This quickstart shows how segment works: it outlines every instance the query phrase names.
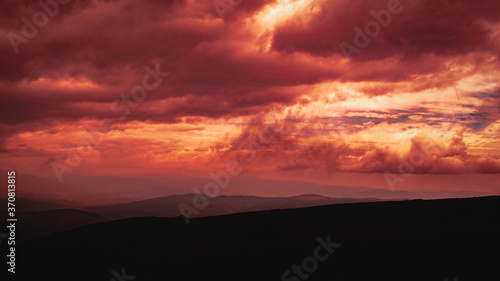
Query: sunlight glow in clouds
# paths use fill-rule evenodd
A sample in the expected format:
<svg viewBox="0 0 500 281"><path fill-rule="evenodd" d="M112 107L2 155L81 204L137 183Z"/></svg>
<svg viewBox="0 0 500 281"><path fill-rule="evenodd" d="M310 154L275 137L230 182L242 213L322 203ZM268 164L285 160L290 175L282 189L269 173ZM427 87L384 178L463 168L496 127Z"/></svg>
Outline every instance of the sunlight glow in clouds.
<svg viewBox="0 0 500 281"><path fill-rule="evenodd" d="M308 6L312 4L315 0L281 0L276 3L270 5L255 16L255 18L259 24L267 29L273 29L276 24L281 22L287 20L291 19L296 13L302 12L308 8Z"/></svg>
<svg viewBox="0 0 500 281"><path fill-rule="evenodd" d="M347 60L338 49L340 42L353 39L355 26L361 26L370 20L370 11L387 5L387 1L245 0L222 20L217 16L210 1L148 0L140 3L130 0L104 1L81 1L69 2L34 39L20 47L20 53L16 55L6 39L1 45L0 85L2 113L0 117L0 168L9 169L13 165L23 172L46 176L54 176L48 161L61 161L87 137L85 132L97 129L102 119L114 120L114 130L95 135L104 139L74 172L83 174L180 171L205 175L207 171L221 169L227 161L238 156L238 142L273 123L283 128L276 140L259 151L256 161L244 169L247 174L257 172L275 177L296 176L301 179L327 178L337 173L382 173L396 170L399 163L417 143L438 148L415 173L425 175L474 173L499 175L500 171L500 58L498 1L439 1L424 0L403 10L362 53ZM145 67L161 63L171 75L123 120L111 108L113 102L141 82ZM19 19L33 11L32 5L6 1L0 4L0 10L12 12L0 20L1 30L19 29Z"/></svg>

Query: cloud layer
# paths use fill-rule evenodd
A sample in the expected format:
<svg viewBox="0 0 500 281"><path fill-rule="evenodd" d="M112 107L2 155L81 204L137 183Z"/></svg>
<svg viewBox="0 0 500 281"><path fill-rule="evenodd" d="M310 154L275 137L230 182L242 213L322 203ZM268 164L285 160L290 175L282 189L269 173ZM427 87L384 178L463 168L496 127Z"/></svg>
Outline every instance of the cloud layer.
<svg viewBox="0 0 500 281"><path fill-rule="evenodd" d="M222 169L227 162L255 152L254 162L242 161L245 170L279 174L326 175L337 172L376 173L400 173L402 165L422 147L433 148L411 171L418 174L500 173L500 63L500 18L498 1L404 0L351 1L279 0L244 0L220 19L211 1L177 0L164 1L96 0L47 1L42 6L36 1L9 1L0 3L0 123L0 168L18 167L27 173L39 173L54 176L50 163L57 161L64 164L72 152L87 151L78 165L70 168L85 173L124 173L132 171L196 170L201 171ZM259 135L270 126L279 129L269 143L258 143ZM341 48L343 41L359 50L346 57ZM112 124L109 130L99 130L103 119ZM156 86L142 94L138 89L148 84ZM102 141L95 145L89 139L89 133ZM240 144L257 139L257 145ZM49 14L44 25L41 12ZM358 46L365 35L366 46Z"/></svg>

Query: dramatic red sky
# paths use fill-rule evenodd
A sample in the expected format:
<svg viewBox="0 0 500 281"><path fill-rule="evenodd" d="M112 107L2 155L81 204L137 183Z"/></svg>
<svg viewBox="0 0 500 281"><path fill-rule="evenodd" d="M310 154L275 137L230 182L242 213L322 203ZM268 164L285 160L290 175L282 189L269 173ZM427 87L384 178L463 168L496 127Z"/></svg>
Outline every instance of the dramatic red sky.
<svg viewBox="0 0 500 281"><path fill-rule="evenodd" d="M396 187L402 189L435 188L500 192L500 2L496 0L400 0L359 1L355 0L244 0L221 19L210 0L72 0L60 6L34 34L27 27L23 32L23 16L31 23L36 12L43 11L36 1L2 0L0 4L0 121L0 169L56 179L55 167L64 170L63 177L71 174L88 176L171 172L207 177L209 172L223 170L230 161L237 161L243 170L242 174L275 179L296 179L318 183L360 185L390 189L383 173L396 173L421 148L428 152L410 168L415 173ZM346 58L340 48L342 42L355 46L356 27L363 29L374 19L370 12L389 8L398 10L378 33L367 46ZM146 68L170 73L140 101L130 99L131 91L145 82L156 85ZM269 127L275 132L266 143L259 142L259 136L268 137ZM110 130L100 130L103 119L112 125ZM34 36L17 41L24 32ZM72 155L71 168L65 158ZM252 149L251 138L257 139Z"/></svg>

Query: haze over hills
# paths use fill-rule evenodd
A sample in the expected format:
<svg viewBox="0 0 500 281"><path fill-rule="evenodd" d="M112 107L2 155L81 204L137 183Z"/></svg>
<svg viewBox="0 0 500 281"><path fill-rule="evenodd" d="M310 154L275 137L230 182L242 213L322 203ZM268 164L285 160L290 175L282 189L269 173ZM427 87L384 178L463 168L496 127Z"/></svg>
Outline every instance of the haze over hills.
<svg viewBox="0 0 500 281"><path fill-rule="evenodd" d="M201 209L196 208L193 203L197 195L193 194L183 194L137 201L121 204L83 208L79 210L66 208L62 205L40 201L19 198L15 201L18 207L17 217L22 218L22 223L18 228L20 238L25 239L71 229L94 223L120 219L151 216L160 217L176 217L183 214L180 210L181 203L198 213L189 213L189 218L204 217L248 212L283 209L302 208L327 205L355 203L389 201L376 198L333 198L313 194L287 197L230 196L220 196L208 199L206 207ZM2 217L6 217L8 213L1 211Z"/></svg>
<svg viewBox="0 0 500 281"><path fill-rule="evenodd" d="M58 204L42 200L33 200L20 197L16 197L15 200L14 204L15 204L16 211L25 212L31 212L44 211L64 208L64 206L69 203L67 202L62 202ZM7 205L7 198L1 198L0 201L6 205Z"/></svg>
<svg viewBox="0 0 500 281"><path fill-rule="evenodd" d="M194 193L193 188L202 190L204 185L215 180L208 178L195 177L176 174L154 174L147 177L138 175L126 176L90 176L66 175L62 183L55 178L42 178L26 174L18 174L18 181L28 188L18 189L18 196L35 200L40 200L54 203L69 208L77 208L110 205L168 196ZM288 197L306 194L317 194L322 196L338 198L374 198L390 200L407 199L419 199L458 198L480 196L488 196L494 194L483 192L438 190L430 191L407 191L399 189L394 191L386 189L357 186L333 185L325 185L308 182L292 180L272 180L254 177L239 176L230 178L227 186L220 190L220 195L275 197Z"/></svg>
<svg viewBox="0 0 500 281"><path fill-rule="evenodd" d="M278 209L297 208L325 205L347 203L370 202L381 201L380 199L367 198L363 199L355 198L333 198L316 195L302 195L291 197L275 197L269 198L253 196L221 196L208 199L207 207L199 210L199 214L192 217L210 216L246 212ZM194 194L188 194L184 195L177 195L151 199L116 205L84 208L86 211L97 213L109 219L119 219L146 216L169 217L174 217L182 215L179 209L179 204L185 204L190 207L194 208L193 204Z"/></svg>
<svg viewBox="0 0 500 281"><path fill-rule="evenodd" d="M179 204L193 205L193 188L201 188L212 179L170 174L165 177L153 177L145 181L141 178L120 176L90 177L68 175L63 183L50 179L20 174L18 180L24 186L37 187L18 189L16 203L17 216L23 217L23 222L18 226L19 239L26 239L55 232L67 230L102 221L146 216L173 217L181 215ZM193 214L189 217L200 217L266 210L297 208L346 203L383 201L425 198L460 197L482 196L487 194L478 192L438 191L416 193L402 190L394 191L376 188L326 185L290 180L271 180L253 177L233 177L226 188L220 190L220 196L209 199L209 204L197 214ZM246 190L252 190L252 194L263 194L263 196L250 196Z"/></svg>
<svg viewBox="0 0 500 281"><path fill-rule="evenodd" d="M30 212L17 212L16 217L20 220L16 227L16 234L17 240L24 240L56 232L64 231L95 223L107 221L108 220L98 214L72 209L58 209L54 210L50 210ZM7 218L7 212L3 211L0 214L3 218Z"/></svg>
<svg viewBox="0 0 500 281"><path fill-rule="evenodd" d="M183 203L193 208L194 193L184 195L177 195L138 201L129 203L96 207L89 207L82 210L68 209L60 205L39 201L17 198L16 203L18 207L16 215L22 221L17 228L19 239L26 239L56 232L68 230L90 224L112 220L127 218L150 216L163 217L174 217L182 215L178 206ZM280 197L268 198L252 196L221 196L209 199L208 206L192 217L199 217L256 211L292 208L299 208L323 205L348 203L381 201L377 199L332 198L315 195L303 195L292 197ZM7 218L7 212L1 210L0 214L3 218Z"/></svg>
<svg viewBox="0 0 500 281"><path fill-rule="evenodd" d="M62 184L52 179L20 174L18 179L24 186L37 187L18 189L15 205L19 216L25 217L19 228L19 238L24 239L54 232L67 230L101 221L145 216L174 217L181 215L179 204L193 205L193 194L187 194L195 188L199 189L214 179L192 177L173 174L153 176L146 181L141 178L120 176L90 177L68 175ZM207 207L189 217L202 217L254 211L308 207L333 204L426 198L461 197L482 196L490 194L477 192L437 191L416 193L402 190L391 191L391 190L362 187L324 185L292 180L271 180L253 177L232 177L226 188L220 189L220 197L210 198ZM252 194L263 194L263 196L250 196L246 190L252 190ZM306 190L309 195L304 195Z"/></svg>

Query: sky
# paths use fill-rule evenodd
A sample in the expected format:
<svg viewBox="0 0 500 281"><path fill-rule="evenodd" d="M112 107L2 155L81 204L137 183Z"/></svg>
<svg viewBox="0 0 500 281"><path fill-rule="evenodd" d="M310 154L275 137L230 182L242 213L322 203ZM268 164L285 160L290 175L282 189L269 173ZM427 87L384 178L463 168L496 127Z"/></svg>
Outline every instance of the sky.
<svg viewBox="0 0 500 281"><path fill-rule="evenodd" d="M69 175L88 176L171 173L203 177L237 167L240 174L271 179L293 179L325 184L341 184L393 189L439 189L500 192L500 2L492 0L383 0L365 1L329 0L144 0L61 0L23 1L3 0L0 4L0 169L62 181Z"/></svg>

